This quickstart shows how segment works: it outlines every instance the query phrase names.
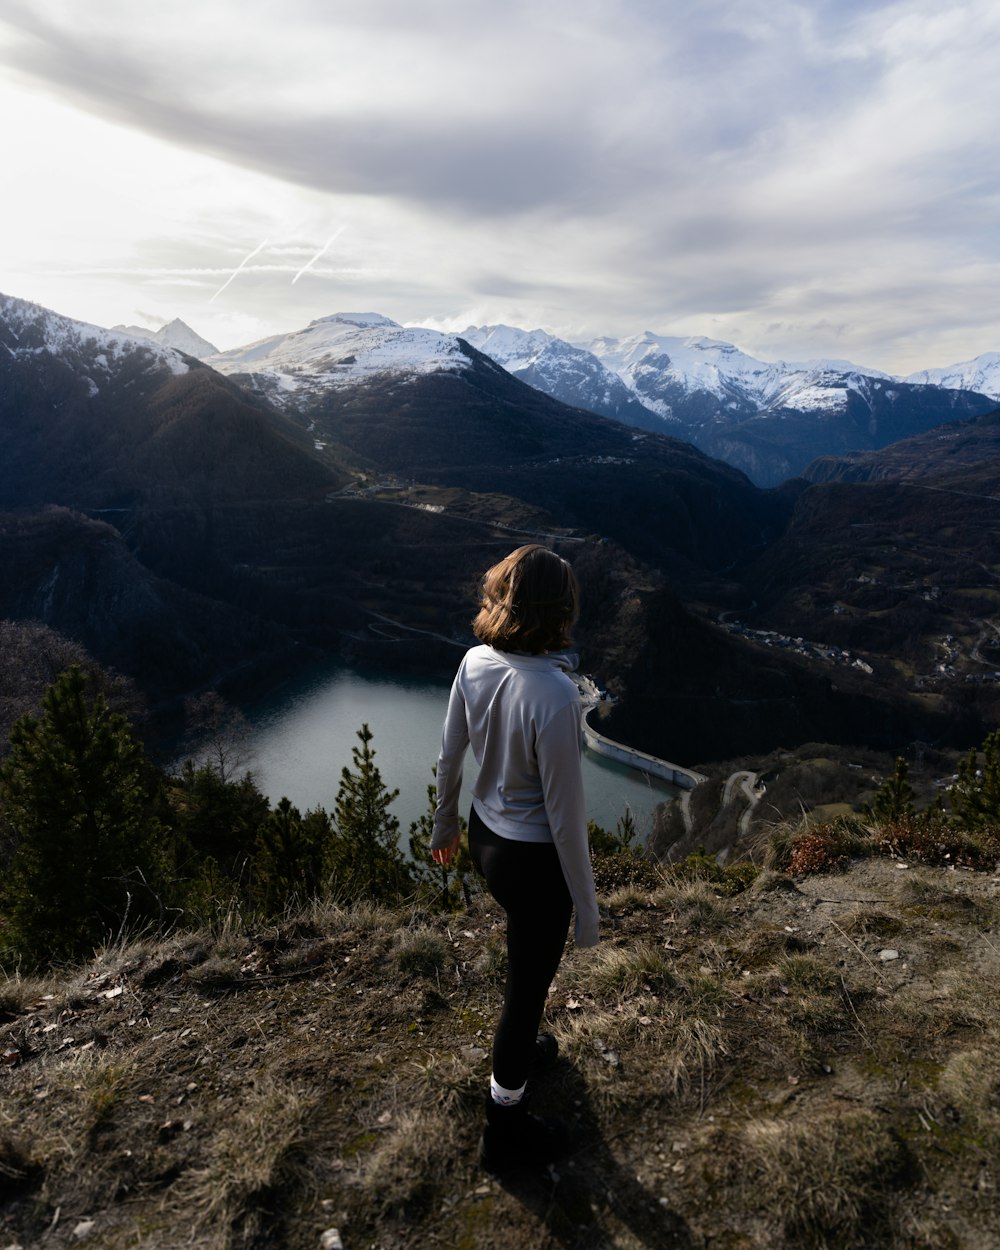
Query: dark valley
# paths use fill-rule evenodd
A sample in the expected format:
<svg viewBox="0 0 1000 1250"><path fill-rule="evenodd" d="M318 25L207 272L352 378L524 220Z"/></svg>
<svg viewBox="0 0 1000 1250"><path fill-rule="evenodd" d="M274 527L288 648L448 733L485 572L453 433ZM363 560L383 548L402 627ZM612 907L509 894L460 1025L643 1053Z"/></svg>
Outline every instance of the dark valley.
<svg viewBox="0 0 1000 1250"><path fill-rule="evenodd" d="M375 316L326 318L295 334L211 359L226 373L167 347L71 321L6 297L0 305L0 418L6 451L0 474L4 616L42 621L134 678L161 709L192 691L219 688L237 702L323 655L447 675L465 644L478 575L500 553L537 537L564 552L581 574L585 608L579 632L584 664L618 698L608 730L647 750L692 764L812 741L901 749L914 740L967 747L998 717L997 684L987 678L995 568L989 482L998 469L995 420L986 415L921 436L939 441L957 427L963 447L917 488L904 480L897 446L871 460L819 461L803 478L766 491L689 443L567 405L523 383L464 340L404 329ZM849 651L850 662L831 661L822 648ZM939 669L943 646L956 653Z"/></svg>

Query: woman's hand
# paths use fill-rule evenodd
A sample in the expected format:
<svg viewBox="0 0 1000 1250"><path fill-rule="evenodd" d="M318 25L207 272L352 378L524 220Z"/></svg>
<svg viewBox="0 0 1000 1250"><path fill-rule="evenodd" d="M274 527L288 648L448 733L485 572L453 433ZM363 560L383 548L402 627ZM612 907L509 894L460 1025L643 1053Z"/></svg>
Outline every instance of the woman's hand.
<svg viewBox="0 0 1000 1250"><path fill-rule="evenodd" d="M431 853L435 862L443 866L447 866L457 851L461 834L456 834L453 840L442 847L433 849Z"/></svg>

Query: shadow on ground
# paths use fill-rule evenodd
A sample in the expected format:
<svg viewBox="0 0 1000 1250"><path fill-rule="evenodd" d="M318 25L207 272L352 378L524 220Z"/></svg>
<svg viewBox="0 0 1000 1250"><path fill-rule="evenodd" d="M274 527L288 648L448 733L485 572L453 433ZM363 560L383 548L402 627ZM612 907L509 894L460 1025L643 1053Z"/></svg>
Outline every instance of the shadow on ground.
<svg viewBox="0 0 1000 1250"><path fill-rule="evenodd" d="M640 1182L633 1171L621 1165L603 1136L585 1081L572 1065L560 1059L534 1095L535 1110L544 1116L557 1116L569 1127L573 1152L543 1173L525 1170L498 1178L501 1188L545 1225L554 1243L569 1250L603 1250L608 1247L642 1247L651 1250L696 1250L687 1222Z"/></svg>

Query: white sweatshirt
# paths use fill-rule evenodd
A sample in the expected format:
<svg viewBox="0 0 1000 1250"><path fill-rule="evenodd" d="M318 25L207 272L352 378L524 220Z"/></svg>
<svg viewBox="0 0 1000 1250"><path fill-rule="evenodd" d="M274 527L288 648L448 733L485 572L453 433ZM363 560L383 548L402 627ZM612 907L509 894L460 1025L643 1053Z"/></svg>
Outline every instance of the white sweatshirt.
<svg viewBox="0 0 1000 1250"><path fill-rule="evenodd" d="M458 809L465 751L470 742L480 771L473 788L473 806L488 828L499 836L517 841L554 842L576 912L575 941L582 948L598 943L599 920L588 846L581 764L580 695L567 673L572 665L567 656L508 653L481 644L466 652L451 689L437 771L437 799L432 848L448 845L458 833Z"/></svg>

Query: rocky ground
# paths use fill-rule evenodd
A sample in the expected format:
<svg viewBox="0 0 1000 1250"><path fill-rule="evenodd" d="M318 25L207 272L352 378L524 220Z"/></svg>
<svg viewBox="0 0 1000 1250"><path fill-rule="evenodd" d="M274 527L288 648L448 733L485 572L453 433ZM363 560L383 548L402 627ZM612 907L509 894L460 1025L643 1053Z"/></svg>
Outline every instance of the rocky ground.
<svg viewBox="0 0 1000 1250"><path fill-rule="evenodd" d="M502 917L487 898L460 914L320 907L275 929L249 933L230 920L213 933L139 941L101 953L87 966L38 980L13 976L0 983L0 1247L165 1250L169 1247L414 1248L790 1248L984 1250L1000 1245L997 1193L1000 1137L1000 876L873 857L798 879L765 869L745 891L678 873L604 895L604 939L597 951L568 951L549 1000L548 1025L560 1040L561 1058L534 1091L537 1108L563 1117L572 1131L573 1153L548 1172L495 1179L478 1170L476 1155L490 1039L503 977Z"/></svg>

